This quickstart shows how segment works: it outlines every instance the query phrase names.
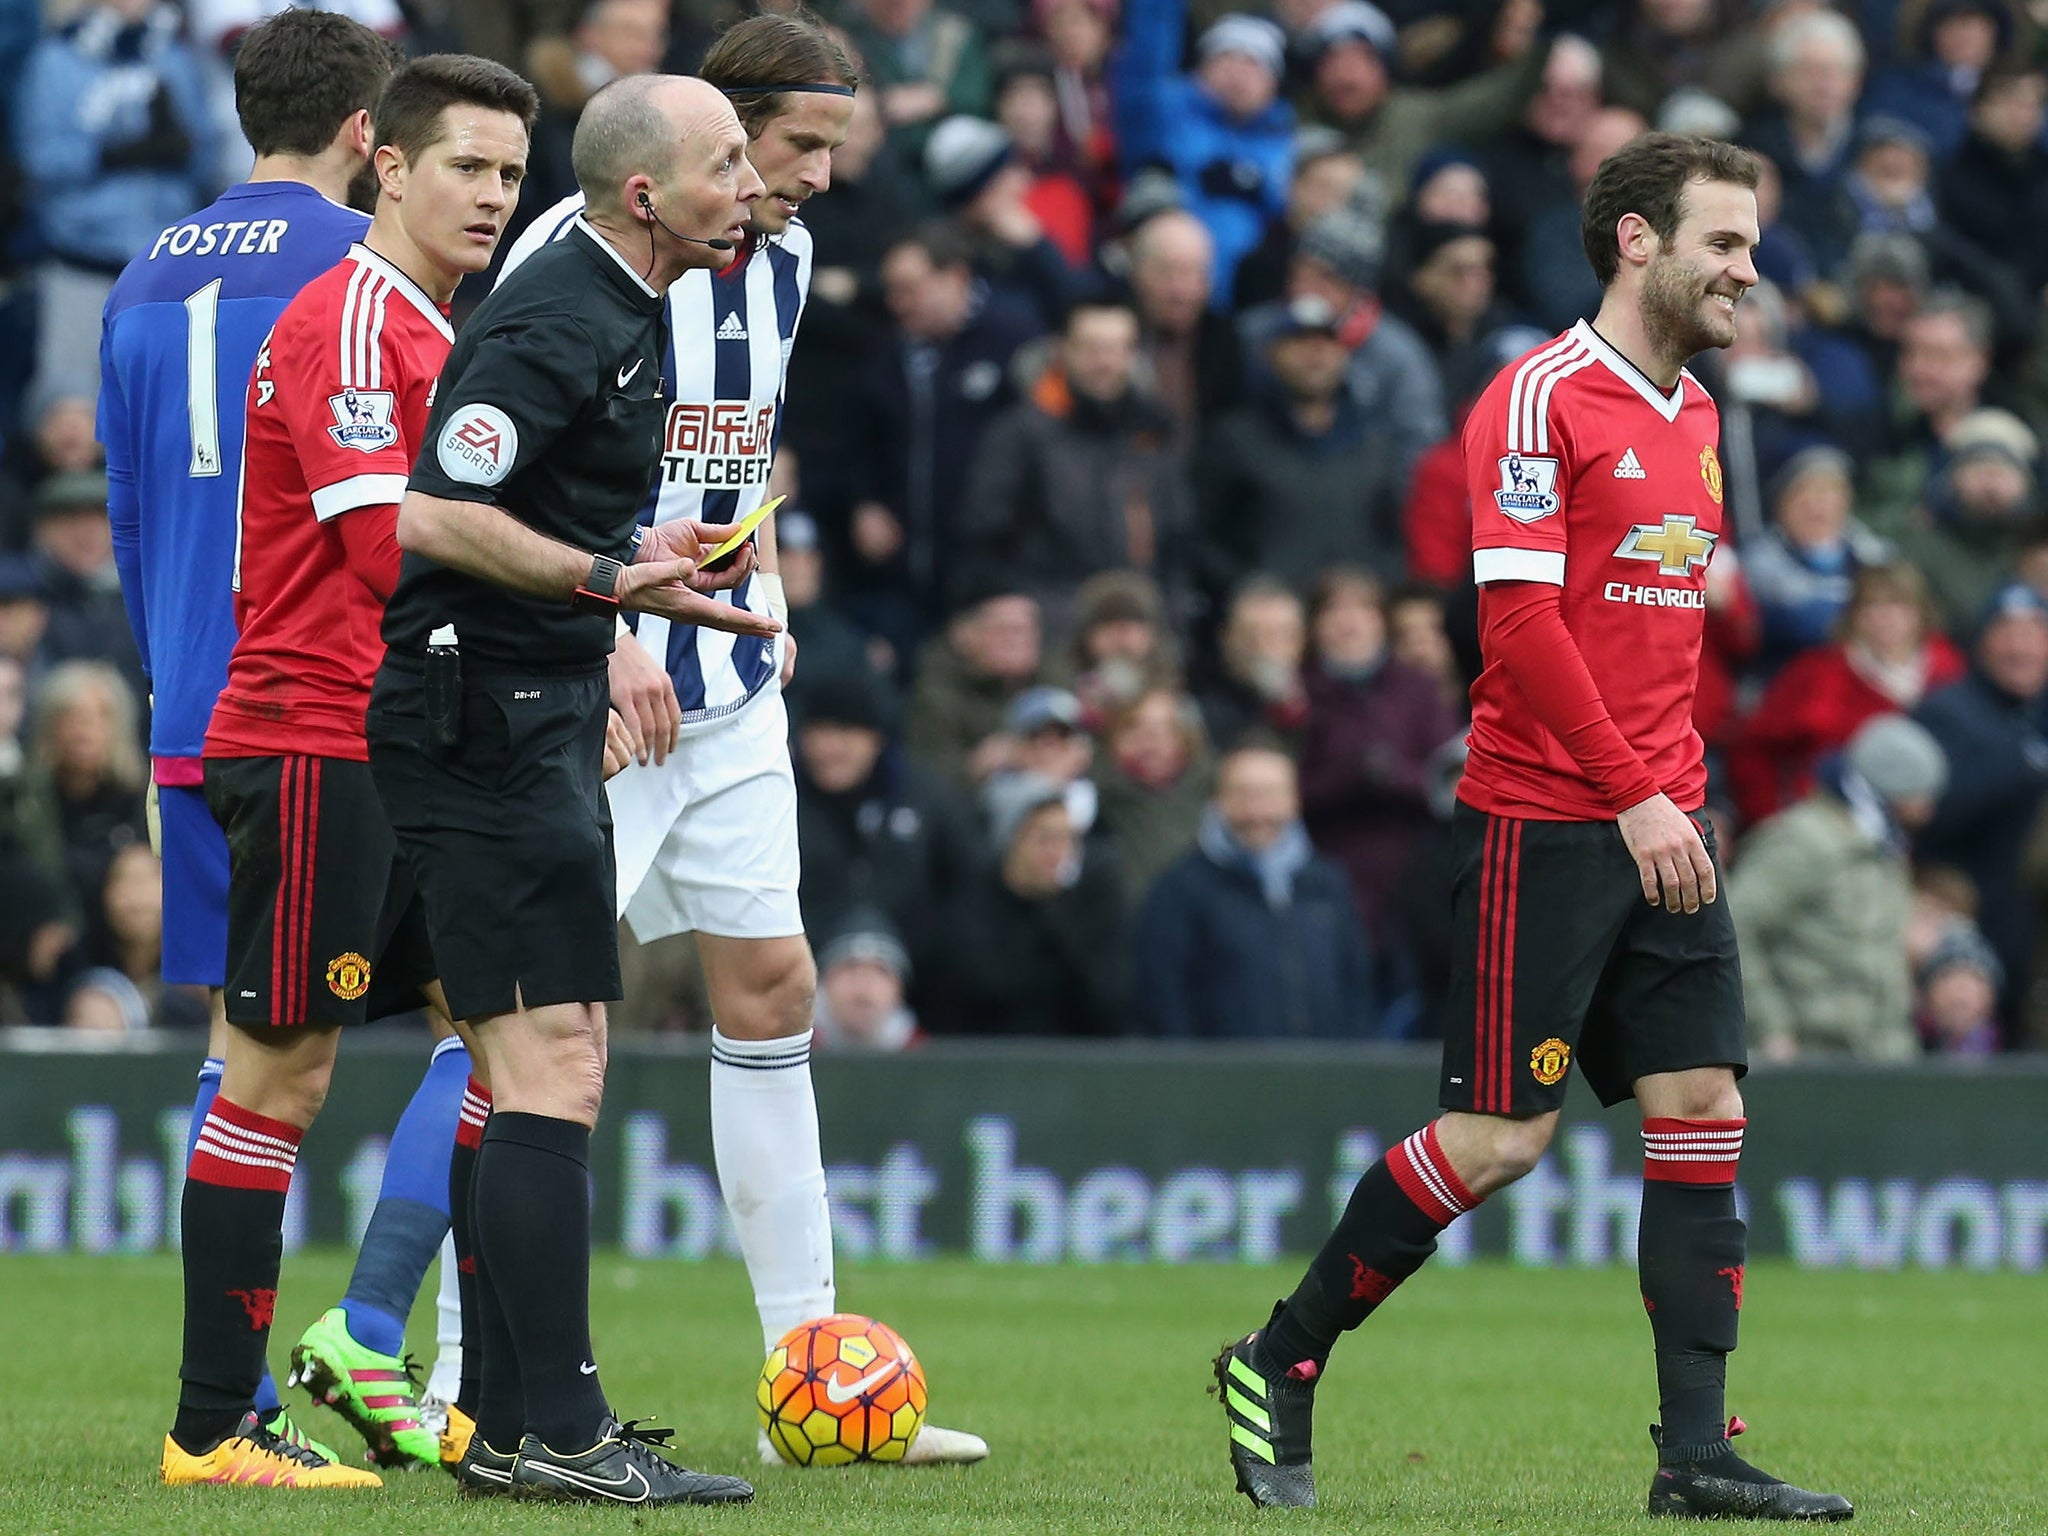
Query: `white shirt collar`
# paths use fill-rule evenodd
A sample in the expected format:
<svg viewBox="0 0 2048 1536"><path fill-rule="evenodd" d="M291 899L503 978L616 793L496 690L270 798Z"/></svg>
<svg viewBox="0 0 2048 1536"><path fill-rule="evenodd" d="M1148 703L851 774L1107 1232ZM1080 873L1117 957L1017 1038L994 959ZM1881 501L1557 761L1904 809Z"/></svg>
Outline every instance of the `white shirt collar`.
<svg viewBox="0 0 2048 1536"><path fill-rule="evenodd" d="M659 291L652 287L641 273L631 266L615 246L589 223L583 213L579 212L572 223L577 228L624 271L628 273L641 290L649 296L657 299L662 297Z"/></svg>
<svg viewBox="0 0 2048 1536"><path fill-rule="evenodd" d="M1684 404L1687 374L1682 370L1680 379L1667 396L1640 369L1599 335L1589 320L1582 319L1573 328L1573 332L1608 370L1632 388L1668 422L1675 422Z"/></svg>
<svg viewBox="0 0 2048 1536"><path fill-rule="evenodd" d="M375 272L411 303L452 343L454 334L447 317L417 283L391 262L360 242L351 245L348 255L351 259Z"/></svg>

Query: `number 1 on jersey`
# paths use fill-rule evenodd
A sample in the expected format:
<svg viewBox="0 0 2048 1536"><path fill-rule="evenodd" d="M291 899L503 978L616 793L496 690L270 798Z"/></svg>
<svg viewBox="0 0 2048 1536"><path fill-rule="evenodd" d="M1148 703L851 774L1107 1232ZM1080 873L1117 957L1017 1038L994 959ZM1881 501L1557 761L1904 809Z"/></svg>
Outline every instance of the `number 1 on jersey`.
<svg viewBox="0 0 2048 1536"><path fill-rule="evenodd" d="M221 280L217 277L184 300L188 326L188 415L191 452L187 473L194 477L214 477L222 473L217 396L217 357L216 336Z"/></svg>

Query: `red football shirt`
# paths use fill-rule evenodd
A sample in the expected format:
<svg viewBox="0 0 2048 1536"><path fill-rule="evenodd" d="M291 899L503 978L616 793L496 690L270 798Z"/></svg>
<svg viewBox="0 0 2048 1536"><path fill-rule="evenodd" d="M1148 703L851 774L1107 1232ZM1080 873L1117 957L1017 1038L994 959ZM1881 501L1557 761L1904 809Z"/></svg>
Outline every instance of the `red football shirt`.
<svg viewBox="0 0 2048 1536"><path fill-rule="evenodd" d="M250 382L234 579L238 638L204 743L209 758L298 754L367 760L364 719L369 691L384 651L380 630L385 595L370 585L359 550L389 543L413 458L425 429L433 388L454 340L446 312L393 265L358 243L341 263L307 285L284 310L259 354ZM343 519L376 520L344 536Z"/></svg>
<svg viewBox="0 0 2048 1536"><path fill-rule="evenodd" d="M1688 812L1703 805L1706 780L1702 742L1692 722L1705 619L1706 570L1723 530L1718 409L1689 371L1667 394L1583 322L1501 371L1474 406L1463 433L1464 466L1473 510L1474 578L1479 584L1482 632L1490 603L1503 602L1488 584L1539 582L1561 587L1561 615L1615 727L1662 791ZM1619 808L1536 715L1500 657L1490 653L1472 691L1471 751L1459 796L1477 809L1499 815L1558 820L1611 820Z"/></svg>

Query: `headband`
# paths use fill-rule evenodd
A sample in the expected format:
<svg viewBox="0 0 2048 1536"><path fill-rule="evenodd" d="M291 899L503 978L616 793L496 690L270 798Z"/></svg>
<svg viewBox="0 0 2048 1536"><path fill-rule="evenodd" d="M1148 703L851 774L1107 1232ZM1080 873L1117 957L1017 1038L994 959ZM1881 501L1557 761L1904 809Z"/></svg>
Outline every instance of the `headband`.
<svg viewBox="0 0 2048 1536"><path fill-rule="evenodd" d="M791 92L813 93L847 97L854 97L856 88L835 83L814 82L733 87L724 89L722 93L729 97L746 96L758 96Z"/></svg>

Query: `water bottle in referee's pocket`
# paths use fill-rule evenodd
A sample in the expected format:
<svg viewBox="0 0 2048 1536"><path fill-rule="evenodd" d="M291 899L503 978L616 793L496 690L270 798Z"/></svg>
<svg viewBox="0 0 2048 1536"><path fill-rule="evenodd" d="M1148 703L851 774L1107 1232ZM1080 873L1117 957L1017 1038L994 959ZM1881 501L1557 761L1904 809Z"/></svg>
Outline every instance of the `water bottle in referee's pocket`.
<svg viewBox="0 0 2048 1536"><path fill-rule="evenodd" d="M425 655L424 688L424 710L429 746L445 751L453 751L461 743L463 709L460 654L457 634L453 624L444 624L431 631Z"/></svg>

